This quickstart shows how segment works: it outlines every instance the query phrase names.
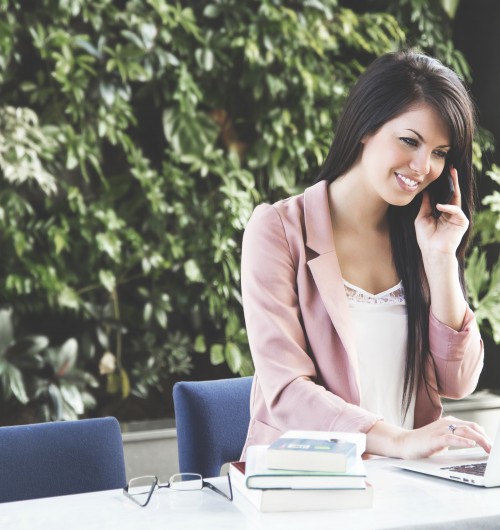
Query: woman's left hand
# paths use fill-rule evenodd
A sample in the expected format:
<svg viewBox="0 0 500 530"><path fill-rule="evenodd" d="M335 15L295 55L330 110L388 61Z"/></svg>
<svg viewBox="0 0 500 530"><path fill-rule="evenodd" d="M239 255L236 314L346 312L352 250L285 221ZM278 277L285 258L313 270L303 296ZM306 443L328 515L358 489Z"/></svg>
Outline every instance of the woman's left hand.
<svg viewBox="0 0 500 530"><path fill-rule="evenodd" d="M410 459L427 457L447 449L451 446L458 448L469 448L477 445L483 448L486 453L490 454L492 443L481 426L473 422L461 420L452 416L448 416L439 419L423 427L413 430L405 431L400 440L401 444L401 457Z"/></svg>
<svg viewBox="0 0 500 530"><path fill-rule="evenodd" d="M453 182L455 190L449 204L438 204L437 208L442 214L436 219L432 214L432 209L429 196L429 192L425 190L423 193L422 203L418 214L415 220L415 225L417 241L424 258L427 256L439 254L444 255L455 255L457 249L470 223L461 208L461 196L458 179L458 175L455 168L451 168L450 172Z"/></svg>

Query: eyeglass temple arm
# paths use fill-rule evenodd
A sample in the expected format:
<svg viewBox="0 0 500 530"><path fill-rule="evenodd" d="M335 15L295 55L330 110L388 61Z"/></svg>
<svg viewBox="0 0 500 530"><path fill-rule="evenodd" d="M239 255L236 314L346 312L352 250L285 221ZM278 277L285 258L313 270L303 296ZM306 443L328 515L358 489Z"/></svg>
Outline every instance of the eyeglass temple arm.
<svg viewBox="0 0 500 530"><path fill-rule="evenodd" d="M228 495L211 483L204 480L202 482L203 487L206 487L232 501L233 500L233 496L232 487L230 476L231 475L227 474L229 489L229 495Z"/></svg>

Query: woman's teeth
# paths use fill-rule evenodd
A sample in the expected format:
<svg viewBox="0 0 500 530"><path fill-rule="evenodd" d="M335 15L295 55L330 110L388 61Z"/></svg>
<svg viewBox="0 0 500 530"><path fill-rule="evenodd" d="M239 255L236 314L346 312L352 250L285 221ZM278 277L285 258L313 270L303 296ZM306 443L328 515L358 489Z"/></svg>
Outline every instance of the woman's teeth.
<svg viewBox="0 0 500 530"><path fill-rule="evenodd" d="M403 183L412 188L416 188L417 187L419 183L416 181L409 178L398 173L396 173L397 178L399 178Z"/></svg>

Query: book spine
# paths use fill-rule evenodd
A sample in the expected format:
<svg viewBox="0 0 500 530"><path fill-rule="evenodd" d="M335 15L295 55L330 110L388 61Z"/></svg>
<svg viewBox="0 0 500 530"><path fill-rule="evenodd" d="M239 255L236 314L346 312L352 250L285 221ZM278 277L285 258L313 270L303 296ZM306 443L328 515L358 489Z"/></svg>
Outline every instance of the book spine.
<svg viewBox="0 0 500 530"><path fill-rule="evenodd" d="M246 477L241 471L232 464L231 463L229 471L232 487L235 494L234 497L236 501L246 501L259 510L261 509L260 503L261 499L261 490L250 490L246 485Z"/></svg>

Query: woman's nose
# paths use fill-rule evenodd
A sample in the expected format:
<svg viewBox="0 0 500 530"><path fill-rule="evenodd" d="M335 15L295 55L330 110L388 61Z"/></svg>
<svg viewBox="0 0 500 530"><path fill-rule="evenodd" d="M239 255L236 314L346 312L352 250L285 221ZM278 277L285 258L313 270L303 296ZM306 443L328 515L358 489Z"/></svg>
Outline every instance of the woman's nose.
<svg viewBox="0 0 500 530"><path fill-rule="evenodd" d="M423 152L418 152L420 153L415 153L415 155L410 162L409 166L412 171L419 175L427 175L430 171L431 167L430 160L430 156Z"/></svg>

